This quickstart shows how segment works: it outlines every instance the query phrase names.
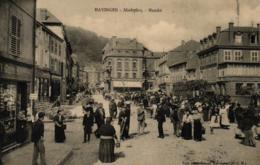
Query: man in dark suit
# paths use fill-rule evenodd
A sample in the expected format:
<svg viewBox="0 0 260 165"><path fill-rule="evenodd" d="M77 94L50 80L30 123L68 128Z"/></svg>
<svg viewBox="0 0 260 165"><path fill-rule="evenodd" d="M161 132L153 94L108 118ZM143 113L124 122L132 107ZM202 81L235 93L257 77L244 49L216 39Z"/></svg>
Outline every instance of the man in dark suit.
<svg viewBox="0 0 260 165"><path fill-rule="evenodd" d="M90 110L86 110L83 118L83 123L82 123L84 127L84 139L83 143L86 143L87 142L86 137L87 135L88 137L88 142L90 141L90 137L92 132L92 127L94 124L94 117Z"/></svg>
<svg viewBox="0 0 260 165"><path fill-rule="evenodd" d="M1 121L0 123L0 165L2 165L3 164L2 159L2 146L4 142L5 130L3 125Z"/></svg>
<svg viewBox="0 0 260 165"><path fill-rule="evenodd" d="M158 138L164 138L163 125L163 124L166 120L165 113L163 108L161 104L160 104L157 109L156 120L157 118L158 126L158 130L159 134Z"/></svg>
<svg viewBox="0 0 260 165"><path fill-rule="evenodd" d="M33 158L32 163L33 165L37 165L37 163L38 155L40 154L41 165L46 165L45 156L45 152L44 139L44 124L43 122L45 114L43 112L39 112L38 115L38 120L34 123L32 131L32 137L31 139L33 143L34 141L34 145Z"/></svg>

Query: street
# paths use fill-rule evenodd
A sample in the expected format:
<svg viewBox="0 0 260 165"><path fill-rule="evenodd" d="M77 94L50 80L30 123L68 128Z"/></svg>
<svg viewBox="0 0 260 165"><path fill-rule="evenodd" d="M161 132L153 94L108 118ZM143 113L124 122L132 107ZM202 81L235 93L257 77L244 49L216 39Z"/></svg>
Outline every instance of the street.
<svg viewBox="0 0 260 165"><path fill-rule="evenodd" d="M132 105L130 133L132 138L121 142L121 147L116 149L116 153L118 158L113 164L139 165L162 164L170 164L205 163L209 163L230 164L235 163L240 164L245 163L248 165L256 165L260 160L259 156L260 152L259 141L257 141L257 147L255 148L249 147L239 144L239 140L234 139L234 133L235 125L232 125L229 130L217 129L215 130L213 136L209 132L208 123L205 123L206 129L206 135L204 135L205 140L201 142L196 142L192 140L185 141L172 135L172 125L168 119L164 127L166 137L163 139L157 139L157 122L153 119L146 117L147 127L144 135L137 136L136 107ZM83 144L83 131L81 123L82 119L78 119L73 122L68 124L68 128L66 134L67 139L65 143L73 146L73 156L64 164L68 165L103 164L98 159L98 154L99 140L92 135L90 143ZM103 102L107 116L108 114L108 102L104 100L101 95L95 95L94 98L96 102ZM80 105L73 109L79 114L82 112ZM116 120L113 124L119 134L119 128Z"/></svg>

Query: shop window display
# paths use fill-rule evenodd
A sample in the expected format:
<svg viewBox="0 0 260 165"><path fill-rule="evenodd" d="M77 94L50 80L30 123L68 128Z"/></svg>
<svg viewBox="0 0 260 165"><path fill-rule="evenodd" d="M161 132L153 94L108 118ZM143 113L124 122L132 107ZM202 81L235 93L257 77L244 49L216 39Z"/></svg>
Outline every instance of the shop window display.
<svg viewBox="0 0 260 165"><path fill-rule="evenodd" d="M7 83L9 84L4 83L0 83L0 120L4 126L6 133L12 133L16 131L16 109L17 85L15 84Z"/></svg>

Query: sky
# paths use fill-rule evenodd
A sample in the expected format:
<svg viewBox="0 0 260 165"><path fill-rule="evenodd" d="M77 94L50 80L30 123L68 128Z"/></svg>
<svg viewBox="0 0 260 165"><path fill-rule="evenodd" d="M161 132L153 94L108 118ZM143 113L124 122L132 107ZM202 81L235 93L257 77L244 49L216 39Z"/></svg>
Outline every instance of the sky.
<svg viewBox="0 0 260 165"><path fill-rule="evenodd" d="M131 38L135 38L149 49L153 51L168 51L180 45L182 40L187 41L192 39L198 41L209 35L216 31L216 26L221 26L222 29L228 28L228 22L234 22L237 26L237 7L236 0L37 0L37 8L46 8L66 25L80 27L87 30L92 31L102 36L109 38L113 36ZM240 15L239 20L241 26L256 26L257 23L260 23L260 0L239 0ZM95 11L95 8L117 8L120 10L124 10L124 8L137 8L143 10L143 12L99 12ZM148 12L149 8L162 10L160 12Z"/></svg>

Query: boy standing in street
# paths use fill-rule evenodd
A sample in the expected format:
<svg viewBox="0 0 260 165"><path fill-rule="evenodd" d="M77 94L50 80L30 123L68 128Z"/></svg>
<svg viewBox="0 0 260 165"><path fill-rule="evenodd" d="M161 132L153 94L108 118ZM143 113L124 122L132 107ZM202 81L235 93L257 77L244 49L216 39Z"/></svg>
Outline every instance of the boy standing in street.
<svg viewBox="0 0 260 165"><path fill-rule="evenodd" d="M32 165L37 165L37 162L38 156L40 153L40 164L42 165L46 165L45 154L44 137L44 124L43 122L45 114L43 112L39 112L38 115L38 120L34 123L32 131L32 142L34 142L34 147L33 156Z"/></svg>
<svg viewBox="0 0 260 165"><path fill-rule="evenodd" d="M3 165L2 158L2 146L4 141L5 131L3 124L0 122L0 165Z"/></svg>

